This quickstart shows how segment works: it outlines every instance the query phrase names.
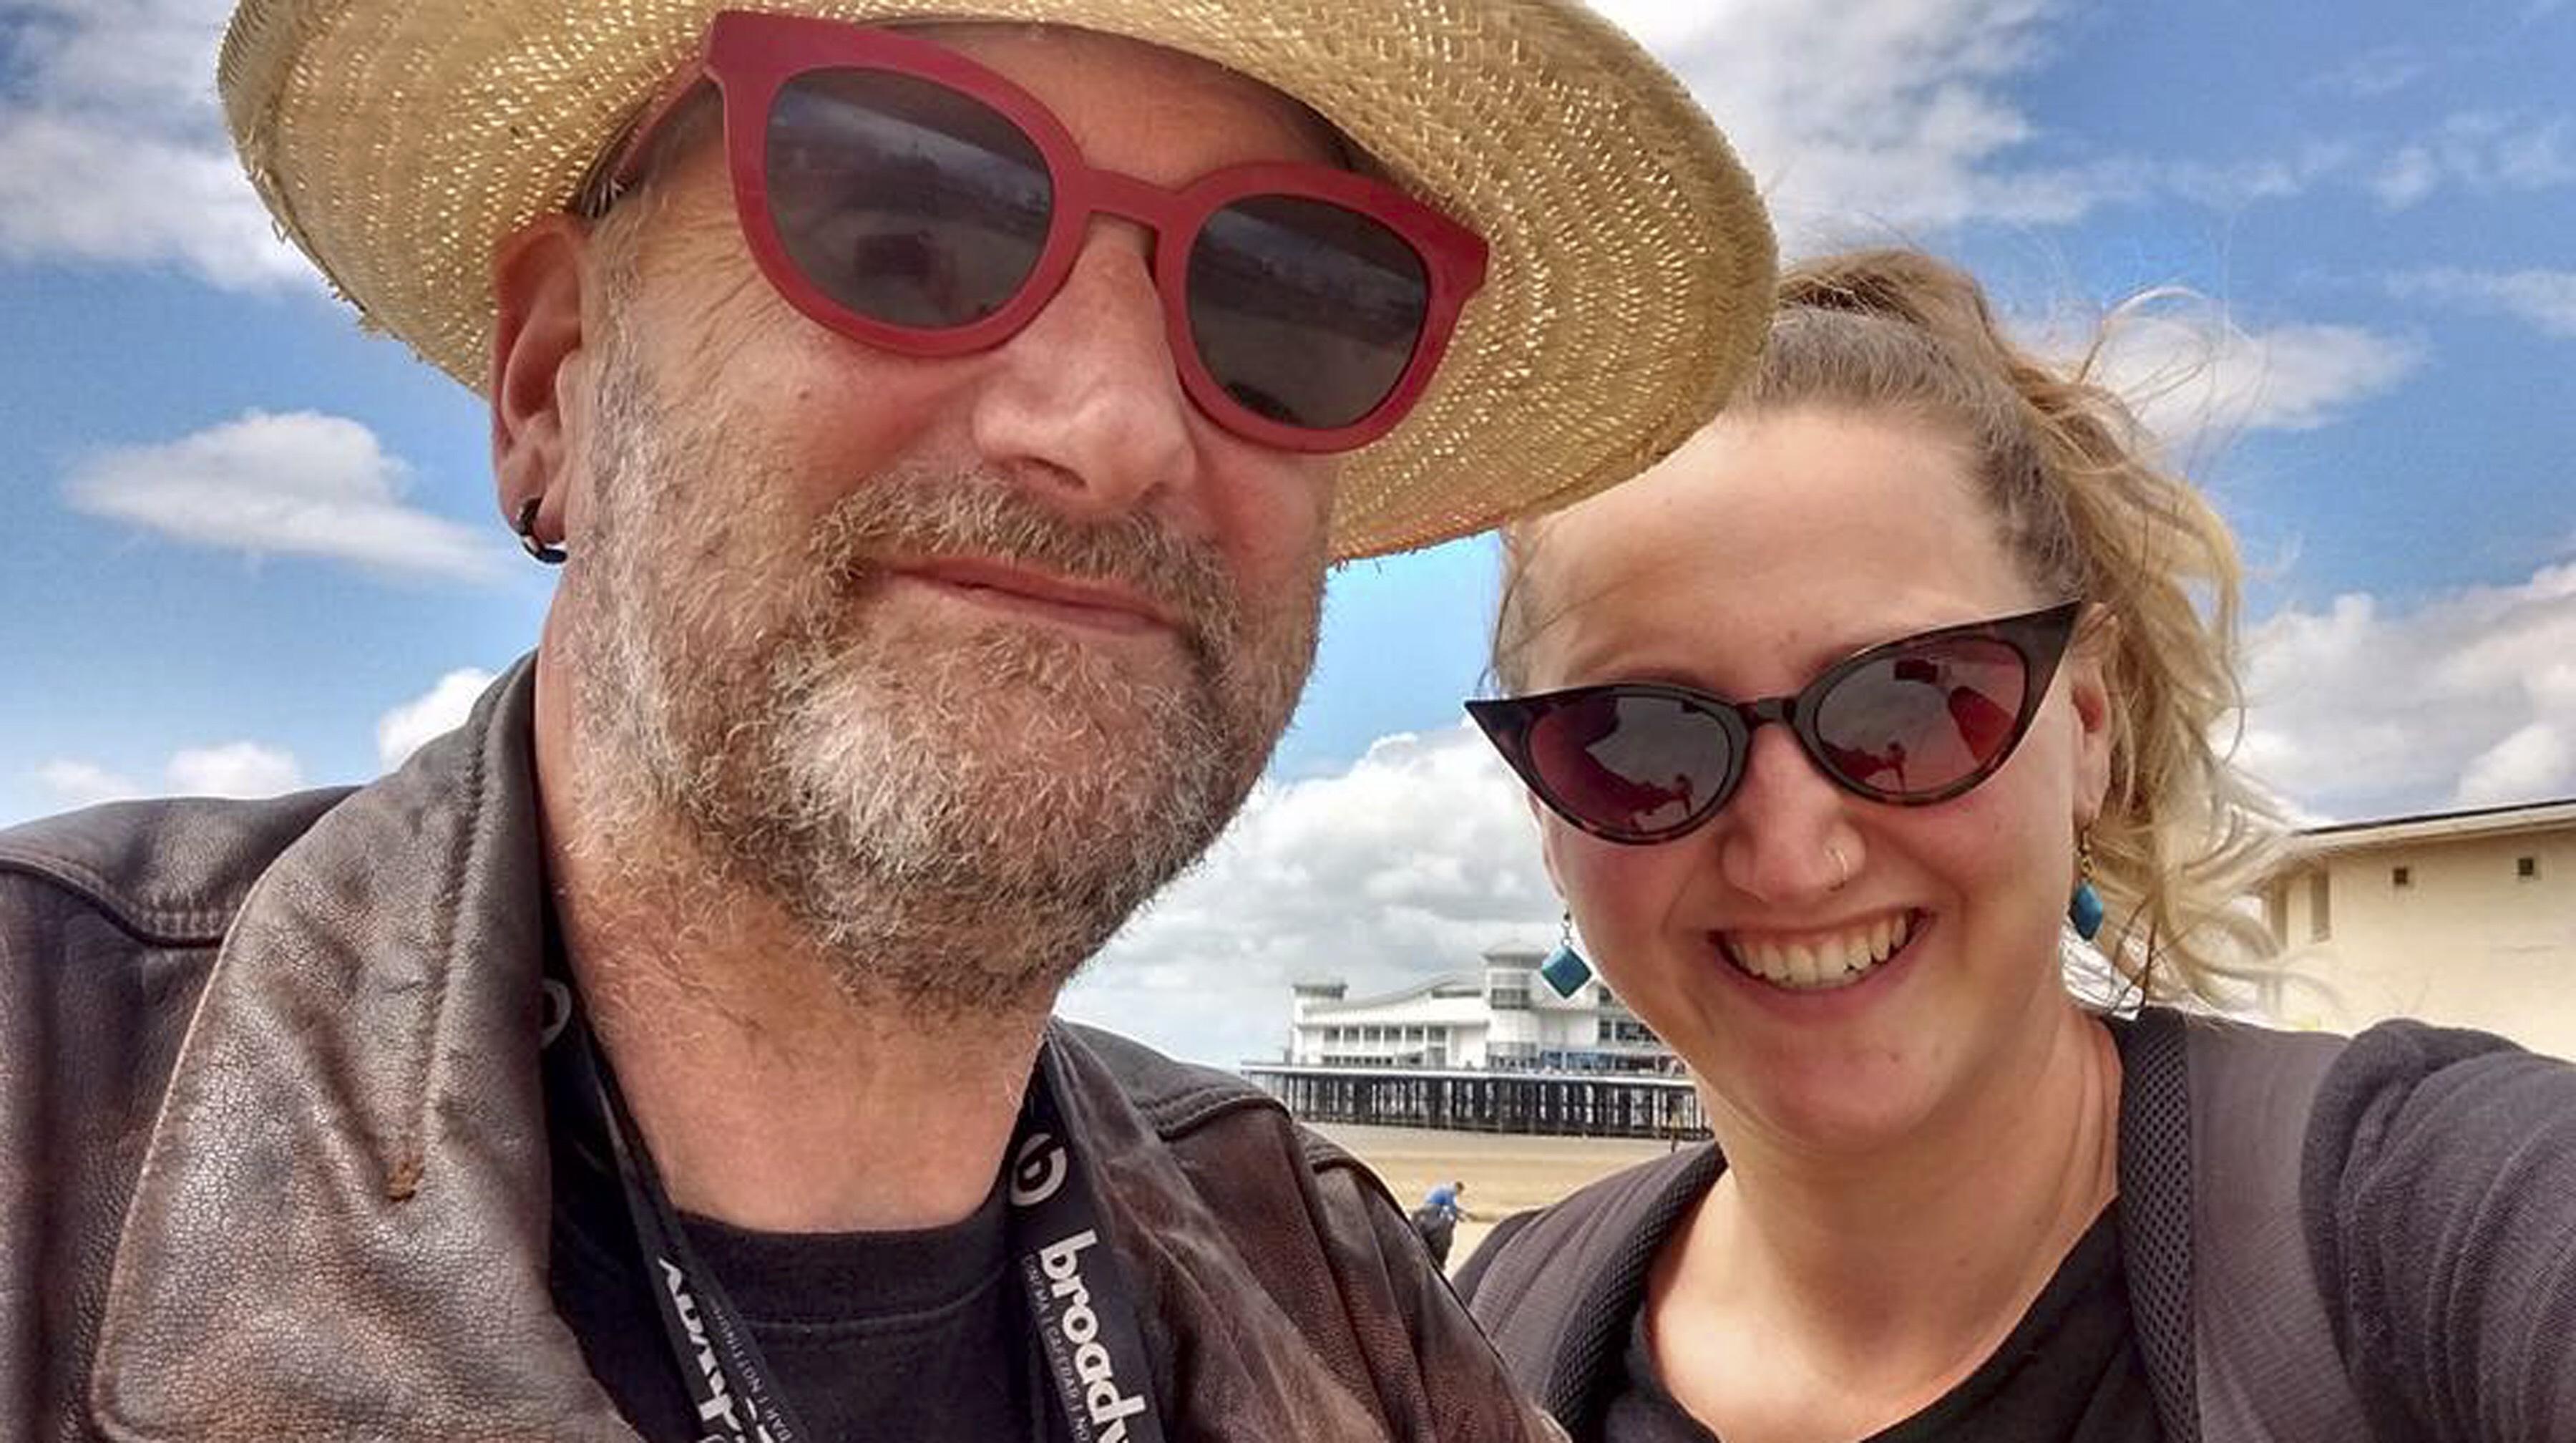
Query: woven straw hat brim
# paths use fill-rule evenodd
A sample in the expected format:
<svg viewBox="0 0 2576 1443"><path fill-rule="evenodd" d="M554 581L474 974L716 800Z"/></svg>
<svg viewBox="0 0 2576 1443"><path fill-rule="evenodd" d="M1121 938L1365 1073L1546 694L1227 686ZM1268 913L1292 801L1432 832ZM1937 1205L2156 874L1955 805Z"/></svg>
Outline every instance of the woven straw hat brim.
<svg viewBox="0 0 2576 1443"><path fill-rule="evenodd" d="M1493 247L1488 285L1470 305L1434 386L1399 428L1343 463L1332 550L1343 559L1420 547L1574 500L1635 474L1674 449L1714 413L1765 335L1774 265L1773 241L1755 190L1713 125L1669 74L1617 29L1572 0L833 0L747 6L780 9L859 22L978 18L1063 24L1153 42L1231 68L1306 102L1380 162L1397 182L1479 230ZM694 55L719 0L242 0L223 45L218 79L242 160L284 230L371 325L398 335L438 368L480 391L489 364L492 256L502 240L539 215L565 209L603 154Z"/></svg>

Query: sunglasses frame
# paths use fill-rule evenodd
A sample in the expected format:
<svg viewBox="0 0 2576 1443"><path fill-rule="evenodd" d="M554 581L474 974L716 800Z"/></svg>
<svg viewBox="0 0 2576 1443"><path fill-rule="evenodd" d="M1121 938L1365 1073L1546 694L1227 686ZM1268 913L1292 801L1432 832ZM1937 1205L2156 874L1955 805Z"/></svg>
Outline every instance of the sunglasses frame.
<svg viewBox="0 0 2576 1443"><path fill-rule="evenodd" d="M764 277L801 315L877 350L925 358L958 356L998 346L1032 322L1058 292L1082 253L1091 217L1107 214L1141 224L1154 234L1151 268L1164 313L1168 344L1186 393L1204 414L1231 433L1272 448L1319 454L1357 449L1394 429L1429 387L1469 298L1484 284L1489 247L1474 231L1393 187L1346 170L1313 163L1263 162L1222 168L1177 189L1090 164L1061 120L1032 94L958 52L914 36L803 16L724 10L712 18L697 70L685 75L639 124L610 174L618 192L638 181L655 138L702 85L712 83L721 94L725 152L741 230ZM1047 233L1030 273L1004 306L965 326L931 330L878 321L843 307L797 266L778 233L768 200L767 131L778 93L791 81L820 70L883 70L939 84L997 112L1028 138L1046 169L1055 197ZM1232 397L1208 371L1191 328L1186 291L1189 258L1207 221L1230 204L1262 195L1301 198L1338 206L1374 221L1409 246L1423 265L1426 287L1423 321L1406 366L1374 408L1347 425L1325 428L1297 426L1255 412Z"/></svg>
<svg viewBox="0 0 2576 1443"><path fill-rule="evenodd" d="M2011 616L1933 629L1874 645L1834 663L1795 693L1739 702L1683 685L1657 682L1606 682L1517 697L1467 701L1466 710L1533 795L1567 823L1597 838L1624 845L1653 845L1681 837L1704 825L1731 799L1743 779L1755 730L1768 723L1786 726L1818 773L1843 790L1871 801L1903 807L1935 806L1970 791L2003 769L2032 725L2078 629L2087 603L2078 599ZM1988 640L2009 647L2023 663L2023 696L2008 734L1988 762L1950 783L1926 792L1894 792L1872 787L1844 774L1828 759L1827 744L1816 732L1816 714L1824 697L1850 676L1894 653L1954 640ZM1529 745L1533 730L1548 714L1607 695L1663 699L1715 720L1730 744L1727 768L1707 800L1671 826L1640 831L1606 826L1573 810L1542 777Z"/></svg>

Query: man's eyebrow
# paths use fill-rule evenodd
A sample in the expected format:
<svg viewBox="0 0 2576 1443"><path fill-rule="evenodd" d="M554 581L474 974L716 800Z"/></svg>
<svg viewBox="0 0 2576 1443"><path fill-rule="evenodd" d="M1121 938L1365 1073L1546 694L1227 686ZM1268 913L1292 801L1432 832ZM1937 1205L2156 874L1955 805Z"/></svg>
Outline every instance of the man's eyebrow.
<svg viewBox="0 0 2576 1443"><path fill-rule="evenodd" d="M675 155L702 136L711 120L720 130L723 118L720 90L701 75L680 98L677 109L668 114L643 155L638 158L633 181L621 185L618 178L639 129L660 113L670 90L657 90L618 131L596 160L565 207L566 213L593 222L605 216L628 191L649 182Z"/></svg>

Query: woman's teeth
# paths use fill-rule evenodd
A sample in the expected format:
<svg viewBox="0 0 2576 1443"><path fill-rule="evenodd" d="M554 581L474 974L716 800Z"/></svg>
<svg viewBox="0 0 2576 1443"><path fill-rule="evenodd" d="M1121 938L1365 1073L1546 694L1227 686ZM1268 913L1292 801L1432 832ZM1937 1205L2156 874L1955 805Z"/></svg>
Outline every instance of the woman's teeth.
<svg viewBox="0 0 2576 1443"><path fill-rule="evenodd" d="M1721 949L1738 968L1759 979L1793 990L1827 990L1853 984L1871 973L1906 944L1913 926L1911 914L1892 914L1876 922L1825 937L1785 942L1720 935Z"/></svg>

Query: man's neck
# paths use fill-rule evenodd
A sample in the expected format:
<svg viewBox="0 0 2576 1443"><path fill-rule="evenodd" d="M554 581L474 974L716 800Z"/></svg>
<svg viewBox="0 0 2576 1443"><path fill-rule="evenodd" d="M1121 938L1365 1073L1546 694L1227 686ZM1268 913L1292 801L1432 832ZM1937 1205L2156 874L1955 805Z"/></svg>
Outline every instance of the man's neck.
<svg viewBox="0 0 2576 1443"><path fill-rule="evenodd" d="M995 1185L1042 1037L1053 996L963 1013L930 1014L890 988L874 989L830 956L775 901L696 854L667 817L583 815L560 691L540 675L536 751L556 922L588 1016L675 1205L743 1228L780 1232L886 1231L942 1226L970 1216Z"/></svg>
<svg viewBox="0 0 2576 1443"><path fill-rule="evenodd" d="M677 1207L748 1229L777 1232L887 1231L946 1225L970 1215L990 1193L1014 1127L1045 1022L1044 1012L935 1023L852 999L817 958L705 945L697 937L684 957L566 939L594 1029Z"/></svg>

